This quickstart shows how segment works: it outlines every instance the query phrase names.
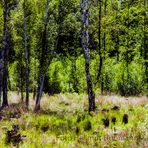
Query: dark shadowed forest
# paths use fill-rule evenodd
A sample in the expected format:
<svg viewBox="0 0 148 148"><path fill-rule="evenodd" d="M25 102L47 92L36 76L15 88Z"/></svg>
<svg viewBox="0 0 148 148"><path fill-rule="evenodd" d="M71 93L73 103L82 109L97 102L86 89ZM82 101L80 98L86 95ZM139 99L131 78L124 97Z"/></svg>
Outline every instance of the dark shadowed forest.
<svg viewBox="0 0 148 148"><path fill-rule="evenodd" d="M148 147L148 45L148 0L0 0L0 66L0 147L4 148L7 147L37 148L44 147L100 147L118 148L127 147Z"/></svg>

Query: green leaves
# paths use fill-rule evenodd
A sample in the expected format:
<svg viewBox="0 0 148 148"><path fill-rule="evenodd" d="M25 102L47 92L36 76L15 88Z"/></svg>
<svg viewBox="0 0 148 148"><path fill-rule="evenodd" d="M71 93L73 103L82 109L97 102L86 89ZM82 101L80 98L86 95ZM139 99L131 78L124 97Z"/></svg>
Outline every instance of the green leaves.
<svg viewBox="0 0 148 148"><path fill-rule="evenodd" d="M117 93L119 89L117 82L122 82L121 71L126 69L126 66L122 66L127 62L129 65L129 75L131 76L131 80L124 84L132 83L133 87L138 84L138 89L145 90L144 76L145 71L141 67L147 64L146 54L147 42L147 34L148 30L147 19L148 15L147 12L148 8L146 2L144 5L144 0L127 1L109 0L102 0L101 31L101 52L104 58L103 61L102 79L99 84L97 84L95 88L98 92L100 89L101 81L104 81L104 88ZM84 59L80 41L81 29L80 2L79 0L51 0L49 8L49 18L47 30L47 38L48 42L45 65L50 68L47 77L50 77L49 81L51 87L58 84L60 89L62 92L73 91L75 90L74 86L77 80L77 85L79 92L86 92L86 87L84 71ZM31 91L33 86L31 83L36 84L38 79L34 80L35 67L34 64L35 58L37 63L36 68L36 73L38 76L39 61L41 57L42 39L45 14L46 4L46 0L38 1L40 0L27 0L25 6L27 19L26 17L28 37L28 47L30 50L30 89ZM7 3L11 9L8 26L9 28L11 48L12 48L11 64L9 69L16 69L17 67L16 63L20 64L21 56L24 57L23 30L23 4L24 0L16 1L12 0ZM91 53L91 73L94 84L95 83L99 64L98 45L98 32L99 10L99 6L97 1L90 1L89 14L89 31L90 41L89 41ZM13 70L10 71L10 78L15 89L15 85L17 82L17 77ZM3 5L5 1L0 1L0 24L3 24ZM2 40L3 25L0 25L0 40ZM56 71L57 80L54 75L54 71ZM23 58L21 63L25 63ZM76 60L76 66L73 65ZM144 88L140 87L144 84ZM49 66L50 62L53 65ZM135 77L140 79L142 80L135 79ZM126 72L122 72L126 75ZM136 74L136 69L138 69Z"/></svg>

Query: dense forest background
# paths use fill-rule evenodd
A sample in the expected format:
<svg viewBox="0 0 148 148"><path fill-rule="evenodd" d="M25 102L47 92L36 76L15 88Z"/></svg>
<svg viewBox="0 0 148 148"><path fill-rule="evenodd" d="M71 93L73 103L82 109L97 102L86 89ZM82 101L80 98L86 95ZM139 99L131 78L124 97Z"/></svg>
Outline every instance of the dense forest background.
<svg viewBox="0 0 148 148"><path fill-rule="evenodd" d="M0 147L25 147L30 148L37 147L60 148L73 147L101 147L115 148L148 147L148 0L0 0L0 102Z"/></svg>
<svg viewBox="0 0 148 148"><path fill-rule="evenodd" d="M34 99L35 97L41 70L45 74L44 81L43 91L50 94L63 93L84 93L87 91L87 87L85 75L85 64L84 55L81 44L81 9L79 0L53 0L49 1L43 0L42 1L38 0L2 0L0 3L0 37L1 65L3 64L3 49L7 47L7 52L4 53L6 62L8 69L7 74L8 90L21 92L22 101L26 90L26 83L28 83L29 92L34 93ZM100 1L92 0L89 3L89 39L90 61L90 71L92 79L93 88L95 92L104 94L109 93L119 94L125 96L134 95L147 94L148 90L148 7L147 0L104 0ZM46 42L46 47L42 47L44 42ZM6 38L6 45L3 43ZM26 75L28 75L28 79L26 81Z"/></svg>

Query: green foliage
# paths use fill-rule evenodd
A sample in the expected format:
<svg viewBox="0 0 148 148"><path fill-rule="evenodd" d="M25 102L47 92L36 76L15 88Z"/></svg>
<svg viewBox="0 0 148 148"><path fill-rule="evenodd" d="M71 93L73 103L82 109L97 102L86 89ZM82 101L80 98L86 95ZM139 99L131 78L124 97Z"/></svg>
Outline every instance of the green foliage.
<svg viewBox="0 0 148 148"><path fill-rule="evenodd" d="M100 57L98 53L98 11L98 2L94 1L90 1L89 18L89 33L91 57L90 58L91 67L90 68L95 92L103 91L105 93L118 93L122 95L132 95L147 94L147 76L146 78L147 70L147 34L148 30L147 19L147 4L140 0L130 1L106 0L101 1L102 8L101 17L101 50L103 61L100 79L97 79ZM85 93L87 90L85 79L85 66L83 54L81 47L80 37L81 27L80 6L80 2L77 0L52 0L49 6L49 21L47 27L47 39L48 45L45 57L45 61L44 65L46 73L44 88L44 92L51 94L54 94L62 92L68 92ZM24 35L23 0L19 0L17 5L15 5L15 9L11 9L9 16L8 26L9 44L11 49L9 59L9 75L11 90L21 90L20 85L25 86L25 82L24 71L21 75L21 68L23 72L25 67ZM29 89L31 93L35 89L36 89L38 81L39 65L41 58L42 41L45 13L46 0L42 1L36 0L26 0L26 12L27 38L29 53L29 70L30 76ZM0 23L3 24L3 2L2 0L0 7ZM3 32L3 25L0 25L0 39L2 42Z"/></svg>

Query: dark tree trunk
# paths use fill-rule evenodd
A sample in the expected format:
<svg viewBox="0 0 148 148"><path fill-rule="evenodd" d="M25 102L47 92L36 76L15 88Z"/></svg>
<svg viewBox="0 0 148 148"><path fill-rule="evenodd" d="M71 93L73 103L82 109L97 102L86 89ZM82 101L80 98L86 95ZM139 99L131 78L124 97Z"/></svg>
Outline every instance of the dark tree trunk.
<svg viewBox="0 0 148 148"><path fill-rule="evenodd" d="M40 69L39 80L38 84L37 95L36 102L35 111L39 111L40 109L40 104L42 93L44 81L46 68L45 65L45 55L47 51L46 52L47 48L47 36L46 38L47 31L47 27L49 16L49 2L51 1L47 0L46 9L46 16L45 21L43 34L42 41L42 55L40 63Z"/></svg>
<svg viewBox="0 0 148 148"><path fill-rule="evenodd" d="M148 59L148 34L147 36L148 32L145 30L147 30L146 26L148 26L148 25L147 21L148 23L148 19L146 15L147 1L146 0L142 1L144 2L144 7L145 11L144 16L144 32L143 30L144 34L144 53L145 67L145 80L147 90L148 88L148 61L147 63Z"/></svg>
<svg viewBox="0 0 148 148"><path fill-rule="evenodd" d="M45 75L43 71L40 71L39 81L38 84L37 95L36 104L35 111L39 111L40 109L40 104L42 93L44 81Z"/></svg>
<svg viewBox="0 0 148 148"><path fill-rule="evenodd" d="M2 103L1 99L2 95L2 88L3 74L3 60L2 55L3 57L2 52L1 50L0 53L1 51L0 56L0 109L1 107L1 103Z"/></svg>
<svg viewBox="0 0 148 148"><path fill-rule="evenodd" d="M23 58L22 60L23 56L21 53L21 101L23 102L24 101L23 88Z"/></svg>
<svg viewBox="0 0 148 148"><path fill-rule="evenodd" d="M99 17L98 30L98 40L99 42L98 47L98 51L100 58L99 64L99 68L97 77L97 81L100 79L101 73L103 62L102 54L101 47L101 19L102 15L101 17L102 13L102 5L101 0L99 0Z"/></svg>
<svg viewBox="0 0 148 148"><path fill-rule="evenodd" d="M21 101L23 102L24 101L23 88L23 82L22 75L23 77L22 72L22 67L21 69Z"/></svg>
<svg viewBox="0 0 148 148"><path fill-rule="evenodd" d="M2 107L5 108L3 107L8 107L8 100L7 95L8 87L7 89L8 85L7 87L8 70L8 53L9 53L7 37L7 25L8 9L7 2L4 2L3 14L4 20L3 36L2 47L3 52L4 50L3 63L4 61L3 74L3 80L2 84L3 88L3 100Z"/></svg>
<svg viewBox="0 0 148 148"><path fill-rule="evenodd" d="M104 23L105 29L105 30L103 34L103 42L104 52L102 53L105 53L106 49L106 25ZM104 16L106 16L106 10L107 4L107 0L105 0L104 5ZM104 54L103 56L103 60L105 58ZM101 13L100 11L99 15ZM99 44L99 46L100 46L100 45Z"/></svg>
<svg viewBox="0 0 148 148"><path fill-rule="evenodd" d="M82 29L81 40L82 48L84 52L85 62L85 71L86 75L87 87L88 92L89 108L89 112L94 111L95 111L95 95L93 91L92 84L92 82L90 74L90 62L89 47L89 34L88 30L89 24L89 17L88 4L88 0L86 0L86 4L84 0L81 0L81 9L82 25ZM85 4L86 6L86 12L85 9Z"/></svg>
<svg viewBox="0 0 148 148"><path fill-rule="evenodd" d="M2 86L3 82L2 84L3 80L3 65L4 67L3 61L3 57L4 51L2 50L0 50L0 109L1 107L2 99L1 101L2 93Z"/></svg>
<svg viewBox="0 0 148 148"><path fill-rule="evenodd" d="M59 49L61 49L61 41L60 41L62 37L63 29L64 29L63 26L64 28L64 23L65 15L63 11L63 0L59 0L58 7L58 19L57 24L58 22L59 26L57 30L57 38L55 43L56 49L59 53Z"/></svg>
<svg viewBox="0 0 148 148"><path fill-rule="evenodd" d="M103 62L105 59L106 44L106 28L105 29L105 30L103 34L103 53L101 52L100 54L103 56L100 56L100 59L102 58L102 60L100 60L100 63L101 63L100 66L99 70L98 77L100 77L100 75L102 72ZM101 26L100 28L101 22L101 1L100 4L100 9L99 16L100 22L99 20L100 24L99 22L100 26L99 24L99 31L100 29L99 34L99 41L100 39L101 37ZM102 74L101 76L101 93L103 96L104 88L104 78ZM105 0L104 5L104 16L106 16L106 10L107 4L107 0ZM101 42L100 40L99 42L99 52L101 49ZM106 27L105 24L103 25Z"/></svg>
<svg viewBox="0 0 148 148"><path fill-rule="evenodd" d="M112 0L112 8L114 12L115 10L115 24L113 25L117 26L117 31L116 29L117 33L114 34L116 34L115 37L116 37L115 44L115 48L116 54L117 62L119 62L119 46L120 48L119 41L119 27L118 29L119 25L118 27L119 22L118 15L119 7L118 3L116 4L115 2L114 4ZM121 2L120 3L121 5Z"/></svg>
<svg viewBox="0 0 148 148"><path fill-rule="evenodd" d="M34 59L34 88L33 88L33 100L35 100L35 96L36 96L36 72L38 71L36 70L36 55L35 55L35 59ZM35 53L36 54L36 53Z"/></svg>
<svg viewBox="0 0 148 148"><path fill-rule="evenodd" d="M25 55L25 59L26 67L25 71L26 77L26 105L27 109L29 105L29 55L27 54L29 54L27 46L27 35L26 20L26 9L25 0L24 1L24 41Z"/></svg>

